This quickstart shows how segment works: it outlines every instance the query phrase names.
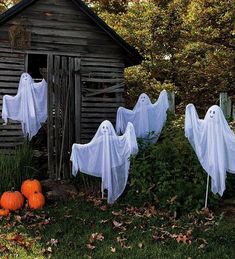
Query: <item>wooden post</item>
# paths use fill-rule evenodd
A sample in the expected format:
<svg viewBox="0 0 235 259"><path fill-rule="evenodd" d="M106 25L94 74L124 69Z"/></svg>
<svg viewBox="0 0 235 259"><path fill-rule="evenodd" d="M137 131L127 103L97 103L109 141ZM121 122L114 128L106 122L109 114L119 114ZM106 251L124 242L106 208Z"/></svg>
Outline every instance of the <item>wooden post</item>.
<svg viewBox="0 0 235 259"><path fill-rule="evenodd" d="M168 96L169 106L169 110L173 113L175 114L175 92L167 92Z"/></svg>
<svg viewBox="0 0 235 259"><path fill-rule="evenodd" d="M77 58L75 58L75 141L76 143L80 143L81 141L81 101L82 103L81 96L81 75L80 71L81 67L81 59Z"/></svg>
<svg viewBox="0 0 235 259"><path fill-rule="evenodd" d="M232 104L231 99L226 92L222 92L221 94L220 92L220 107L222 110L224 114L225 118L230 118L231 116Z"/></svg>
<svg viewBox="0 0 235 259"><path fill-rule="evenodd" d="M55 168L56 180L60 179L59 178L59 150L61 149L60 144L60 95L61 91L60 74L60 56L55 56L54 59L54 89L54 103L55 101L54 110L54 129L55 135L54 133L55 138L54 140L55 156Z"/></svg>
<svg viewBox="0 0 235 259"><path fill-rule="evenodd" d="M53 73L54 75L53 66L53 55L48 55L47 78L48 84L47 103L48 115L47 132L48 132L47 136L48 160L48 173L50 178L54 178L55 176L54 165L53 146Z"/></svg>

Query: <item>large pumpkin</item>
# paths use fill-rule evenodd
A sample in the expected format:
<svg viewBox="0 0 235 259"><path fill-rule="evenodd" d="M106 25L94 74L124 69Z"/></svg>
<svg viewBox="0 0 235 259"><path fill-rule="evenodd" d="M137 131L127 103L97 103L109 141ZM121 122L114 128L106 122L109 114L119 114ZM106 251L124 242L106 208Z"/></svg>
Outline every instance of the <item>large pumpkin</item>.
<svg viewBox="0 0 235 259"><path fill-rule="evenodd" d="M28 203L30 208L33 209L41 209L45 204L45 198L43 194L39 192L34 192L33 195L32 193L28 199Z"/></svg>
<svg viewBox="0 0 235 259"><path fill-rule="evenodd" d="M8 209L14 211L22 208L24 203L24 198L22 194L20 192L16 191L15 192L7 191L8 192L4 192L1 197L1 202L0 200L1 205L4 209Z"/></svg>
<svg viewBox="0 0 235 259"><path fill-rule="evenodd" d="M9 215L10 211L7 209L0 209L0 216L5 217Z"/></svg>
<svg viewBox="0 0 235 259"><path fill-rule="evenodd" d="M32 179L28 179L24 181L21 186L21 191L24 196L29 199L30 195L34 193L35 192L42 192L42 188L40 182L38 180L34 179L30 180Z"/></svg>

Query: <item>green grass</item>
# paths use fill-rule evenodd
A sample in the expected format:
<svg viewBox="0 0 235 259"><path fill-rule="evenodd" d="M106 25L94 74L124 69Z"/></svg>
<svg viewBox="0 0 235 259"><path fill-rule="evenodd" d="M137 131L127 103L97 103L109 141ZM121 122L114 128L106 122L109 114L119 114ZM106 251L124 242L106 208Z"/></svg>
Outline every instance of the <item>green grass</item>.
<svg viewBox="0 0 235 259"><path fill-rule="evenodd" d="M81 197L65 202L61 201L55 204L47 205L43 211L32 213L26 209L17 214L12 214L10 220L3 219L0 224L0 259L7 255L10 258L44 258L48 257L61 259L62 258L202 258L234 258L235 254L235 225L217 216L209 215L207 218L204 214L186 215L179 220L175 220L165 212L156 210L147 204L142 207L132 207L127 204L117 204L113 206L106 206L105 201ZM178 243L173 235L179 235L180 233L185 234L190 238L191 244ZM101 233L104 240L89 240L93 233ZM115 220L123 225L115 227L113 221ZM87 243L96 247L92 250L87 248ZM115 249L115 253L111 251L111 247ZM4 252L6 246L8 250Z"/></svg>
<svg viewBox="0 0 235 259"><path fill-rule="evenodd" d="M23 145L16 150L15 154L9 155L5 155L1 153L0 154L0 193L4 192L5 191L13 189L11 188L18 189L19 189L23 180L33 177L35 173L32 167L32 161L33 155L32 150L29 144L25 143Z"/></svg>

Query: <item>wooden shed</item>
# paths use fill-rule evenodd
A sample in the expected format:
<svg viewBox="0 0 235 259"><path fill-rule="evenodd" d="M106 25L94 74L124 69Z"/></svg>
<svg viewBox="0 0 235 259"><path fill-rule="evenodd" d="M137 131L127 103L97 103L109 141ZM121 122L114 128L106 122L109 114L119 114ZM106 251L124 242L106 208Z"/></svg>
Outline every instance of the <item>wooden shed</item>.
<svg viewBox="0 0 235 259"><path fill-rule="evenodd" d="M117 108L123 104L124 78L124 71L126 67L139 64L142 58L136 50L128 44L118 35L81 0L23 0L0 16L0 103L2 107L2 98L4 94L16 95L21 72L29 72L35 80L41 80L42 76L46 77L48 84L48 109L47 132L48 166L49 175L53 178L65 178L69 176L69 159L71 147L74 142L85 143L89 141L95 132L98 126L105 118L114 122ZM6 152L22 143L23 139L20 124L12 121L8 126L0 125L0 153Z"/></svg>

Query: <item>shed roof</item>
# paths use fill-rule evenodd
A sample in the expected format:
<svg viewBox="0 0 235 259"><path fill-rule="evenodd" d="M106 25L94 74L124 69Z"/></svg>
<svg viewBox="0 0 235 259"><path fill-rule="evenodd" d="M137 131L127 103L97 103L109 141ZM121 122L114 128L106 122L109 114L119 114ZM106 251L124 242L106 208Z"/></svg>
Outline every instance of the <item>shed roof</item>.
<svg viewBox="0 0 235 259"><path fill-rule="evenodd" d="M127 61L128 65L135 65L140 64L143 59L143 58L135 48L129 44L121 37L110 27L97 15L81 0L71 0L74 4L92 20L98 26L104 31L123 49L125 53L127 53L131 60ZM33 4L40 0L22 0L17 4L12 7L2 14L0 16L0 25L1 25L8 21L24 10L28 7Z"/></svg>

